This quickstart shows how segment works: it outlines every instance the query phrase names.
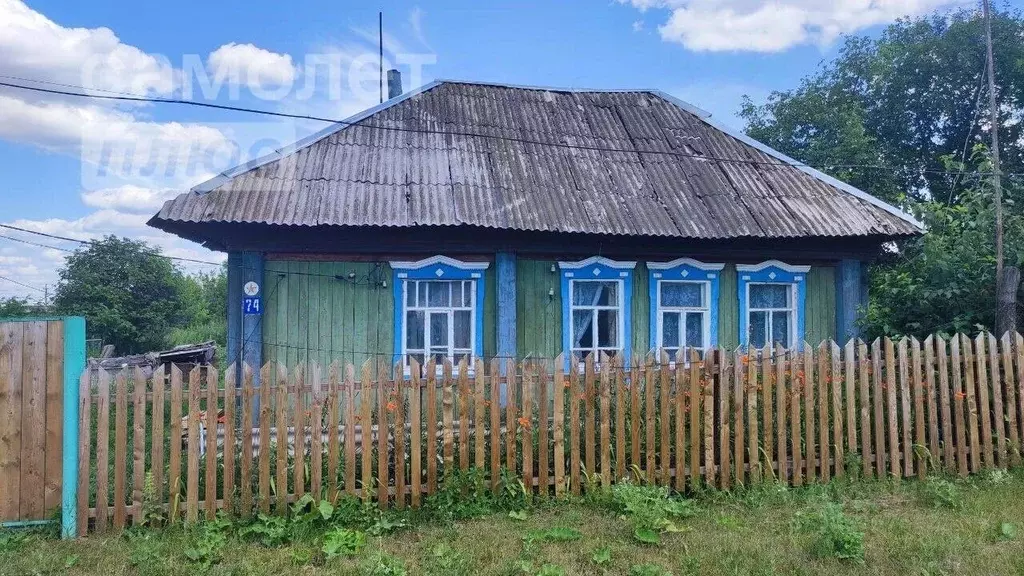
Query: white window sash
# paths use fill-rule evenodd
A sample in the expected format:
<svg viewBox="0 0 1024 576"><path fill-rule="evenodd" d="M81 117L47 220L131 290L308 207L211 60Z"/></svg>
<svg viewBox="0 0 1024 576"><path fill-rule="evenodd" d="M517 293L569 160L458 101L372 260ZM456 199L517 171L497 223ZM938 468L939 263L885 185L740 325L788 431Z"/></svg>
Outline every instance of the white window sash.
<svg viewBox="0 0 1024 576"><path fill-rule="evenodd" d="M620 279L571 279L569 289L569 311L570 353L582 352L597 355L602 352L614 352L621 353L624 347L624 282ZM616 305L577 305L573 303L574 288L577 283L616 283ZM616 312L616 342L614 346L598 346L597 321L598 311L611 310ZM591 344L585 347L579 343L575 332L574 311L591 311ZM595 294L595 301L599 298L601 294Z"/></svg>
<svg viewBox="0 0 1024 576"><path fill-rule="evenodd" d="M704 351L710 346L710 292L710 281L657 280L656 303L656 351L665 348L664 341L663 327L664 313L680 313L680 345L671 347L680 349L695 348ZM661 294L662 286L667 283L680 284L697 284L701 286L702 294L702 299L705 303L704 307L675 306L662 306L661 301ZM686 315L690 313L699 313L703 315L702 322L702 339L701 346L697 347L688 346L685 342Z"/></svg>
<svg viewBox="0 0 1024 576"><path fill-rule="evenodd" d="M796 346L798 314L797 300L798 296L798 284L787 282L748 282L746 287L747 315L747 336L748 345L753 345L750 339L753 324L752 317L755 312L766 312L765 331L766 343L771 343L774 321L772 312L785 312L789 314L788 347ZM751 305L751 287L761 285L774 286L785 286L789 288L789 298L790 306L781 308L777 307L755 307Z"/></svg>
<svg viewBox="0 0 1024 576"><path fill-rule="evenodd" d="M431 315L441 313L447 316L447 330L444 356L453 362L456 355L466 354L469 358L468 362L471 368L477 356L473 346L476 340L476 315L480 312L476 309L477 291L477 283L473 280L445 280L412 279L403 281L402 300L401 336L403 365L407 375L409 370L409 356L422 353L424 367L434 353L436 347L439 351L441 346L431 346ZM449 291L449 306L440 306L420 305L418 291L420 283L433 284L447 284ZM470 311L470 331L468 348L455 347L454 334L455 313L460 311ZM423 348L409 348L408 339L408 323L407 316L410 311L423 313ZM470 282L470 299L468 305L456 306L452 304L456 285L460 293L461 300L465 282ZM409 295L410 285L415 285L414 304L409 306ZM444 365L438 365L437 370L441 371ZM428 287L427 302L430 296Z"/></svg>

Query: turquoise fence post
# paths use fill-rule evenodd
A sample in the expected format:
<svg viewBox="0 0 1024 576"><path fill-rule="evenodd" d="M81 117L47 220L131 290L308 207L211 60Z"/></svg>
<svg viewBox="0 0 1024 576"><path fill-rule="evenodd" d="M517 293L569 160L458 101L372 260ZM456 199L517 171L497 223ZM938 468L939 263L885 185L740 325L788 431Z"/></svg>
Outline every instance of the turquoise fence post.
<svg viewBox="0 0 1024 576"><path fill-rule="evenodd" d="M63 429L62 450L62 491L61 534L64 539L74 538L77 534L77 510L79 419L79 382L86 360L85 317L64 317Z"/></svg>

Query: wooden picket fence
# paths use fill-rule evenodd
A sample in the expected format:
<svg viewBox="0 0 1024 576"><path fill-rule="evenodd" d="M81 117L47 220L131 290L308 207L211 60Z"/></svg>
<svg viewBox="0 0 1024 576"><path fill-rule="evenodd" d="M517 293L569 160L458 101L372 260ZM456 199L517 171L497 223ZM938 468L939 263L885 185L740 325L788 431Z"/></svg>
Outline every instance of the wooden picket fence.
<svg viewBox="0 0 1024 576"><path fill-rule="evenodd" d="M578 363L562 360L433 365L413 366L410 377L386 363L339 367L264 365L256 376L246 365L239 383L232 367L221 373L208 365L183 373L175 367L147 378L140 372L89 371L82 376L78 531L119 529L155 511L173 523L211 517L220 510L243 517L259 512L286 513L288 504L306 495L333 500L344 494L378 501L381 507L421 506L453 470L484 470L494 491L500 489L501 470L520 479L533 497L563 496L630 477L684 491L706 485L724 489L773 479L797 486L847 476L891 478L922 476L931 468L961 474L1020 464L1024 402L1024 342L1020 335L959 336L890 341L806 344L799 350L711 350L702 358L694 351L674 359L636 356L629 367L609 358Z"/></svg>

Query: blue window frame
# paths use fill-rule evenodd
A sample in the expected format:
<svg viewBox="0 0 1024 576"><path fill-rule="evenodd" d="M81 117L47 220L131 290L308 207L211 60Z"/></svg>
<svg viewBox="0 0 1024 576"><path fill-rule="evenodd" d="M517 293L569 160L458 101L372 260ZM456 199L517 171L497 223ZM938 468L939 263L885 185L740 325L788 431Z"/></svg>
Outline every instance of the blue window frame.
<svg viewBox="0 0 1024 576"><path fill-rule="evenodd" d="M705 263L689 258L682 258L667 262L648 262L650 309L650 342L653 349L659 352L663 349L674 359L680 349L696 348L702 352L718 343L718 326L719 276L725 264L717 263Z"/></svg>
<svg viewBox="0 0 1024 576"><path fill-rule="evenodd" d="M577 262L558 262L561 273L562 323L563 350L567 365L573 354L581 361L586 355L604 353L611 355L621 354L625 363L630 361L632 284L632 272L636 265L635 261L623 262L595 256Z"/></svg>
<svg viewBox="0 0 1024 576"><path fill-rule="evenodd" d="M800 346L804 340L806 287L806 277L811 267L790 265L776 260L771 260L754 265L737 265L738 280L738 293L740 305L740 345L760 348L769 343L780 344L788 349Z"/></svg>
<svg viewBox="0 0 1024 576"><path fill-rule="evenodd" d="M408 358L415 357L422 367L431 356L440 363L447 359L456 364L464 358L471 364L483 353L483 313L484 291L483 274L489 262L466 262L443 256L434 257L412 262L390 262L394 277L394 362L402 361L408 371Z"/></svg>

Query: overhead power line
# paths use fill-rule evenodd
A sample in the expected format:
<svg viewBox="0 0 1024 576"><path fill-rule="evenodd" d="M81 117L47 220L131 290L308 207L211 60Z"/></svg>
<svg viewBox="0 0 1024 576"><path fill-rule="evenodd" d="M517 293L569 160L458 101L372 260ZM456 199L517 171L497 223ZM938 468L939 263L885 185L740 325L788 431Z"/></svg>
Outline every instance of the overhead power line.
<svg viewBox="0 0 1024 576"><path fill-rule="evenodd" d="M894 171L896 167L873 164L838 163L817 166L799 162L768 161L748 158L728 158L676 151L660 150L642 150L551 142L463 131L433 130L388 126L360 121L356 122L322 116L281 112L182 99L153 97L121 93L95 94L32 86L8 82L0 82L0 86L16 89L56 95L99 100L181 105L293 119L314 121L388 131L479 138L556 148L615 153L635 154L640 153L750 165L755 165L810 168L824 170L843 168ZM990 172L924 169L920 172L953 175L986 175ZM52 83L56 85L74 88L90 92L89 88L64 84ZM44 81L21 78L21 82L48 83ZM1024 176L1024 173L1003 173L1004 176Z"/></svg>
<svg viewBox="0 0 1024 576"><path fill-rule="evenodd" d="M5 276L0 276L0 280L4 280L20 286L26 288L34 290L45 293L47 290L40 288L24 283Z"/></svg>
<svg viewBox="0 0 1024 576"><path fill-rule="evenodd" d="M97 241L85 240L36 231L11 225L0 223L0 228L3 228L50 238L58 240L78 243L84 245L94 245L98 243ZM151 256L170 260L200 264L215 266L221 266L220 263L189 258L171 256L162 254L150 253ZM68 249L38 244L34 244L41 247L65 251L69 251ZM0 236L1 237L29 244L33 244L32 242L15 238L8 236Z"/></svg>

